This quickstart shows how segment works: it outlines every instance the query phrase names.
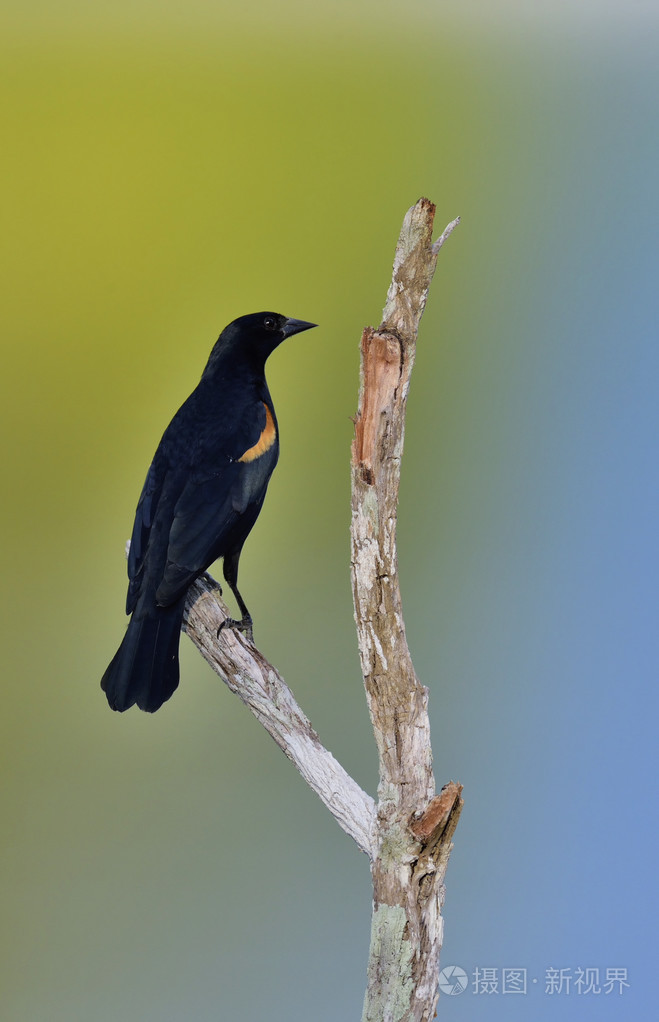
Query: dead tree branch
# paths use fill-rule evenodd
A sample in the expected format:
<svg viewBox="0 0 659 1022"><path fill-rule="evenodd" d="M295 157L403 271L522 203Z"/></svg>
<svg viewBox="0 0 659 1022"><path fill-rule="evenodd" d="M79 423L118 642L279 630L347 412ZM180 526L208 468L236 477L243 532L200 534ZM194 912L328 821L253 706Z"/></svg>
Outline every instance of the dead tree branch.
<svg viewBox="0 0 659 1022"><path fill-rule="evenodd" d="M444 895L443 882L452 836L461 807L460 785L451 784L435 799L429 719L427 710L428 692L416 677L406 639L398 577L396 531L401 458L403 450L406 401L415 354L417 334L441 245L459 221L452 222L435 245L431 242L435 206L423 198L406 214L396 252L392 279L380 328L364 330L361 345L361 386L352 452L352 575L355 615L365 688L379 754L380 772L377 814L377 852L372 864L374 901L364 1022L427 1020L433 1018L437 994L438 965L442 939L441 910Z"/></svg>
<svg viewBox="0 0 659 1022"><path fill-rule="evenodd" d="M228 612L210 578L200 578L190 590L184 627L207 661L252 711L346 831L371 860L374 896L367 989L362 1022L427 1022L434 1016L443 925L444 876L462 803L460 785L450 782L435 796L427 692L416 677L406 639L398 577L396 545L397 510L406 403L419 326L441 246L460 220L452 221L433 245L432 234L435 206L423 198L406 214L396 252L392 280L379 329L367 328L362 335L359 403L352 449L352 586L362 672L379 755L380 775L377 806L324 747L278 672L241 633L216 630Z"/></svg>
<svg viewBox="0 0 659 1022"><path fill-rule="evenodd" d="M243 634L233 630L224 630L217 639L218 628L229 612L212 580L202 577L195 582L188 598L184 628L209 664L233 692L238 695L296 767L301 775L335 817L340 825L356 842L359 848L372 858L375 845L375 804L320 742L319 738L279 673Z"/></svg>

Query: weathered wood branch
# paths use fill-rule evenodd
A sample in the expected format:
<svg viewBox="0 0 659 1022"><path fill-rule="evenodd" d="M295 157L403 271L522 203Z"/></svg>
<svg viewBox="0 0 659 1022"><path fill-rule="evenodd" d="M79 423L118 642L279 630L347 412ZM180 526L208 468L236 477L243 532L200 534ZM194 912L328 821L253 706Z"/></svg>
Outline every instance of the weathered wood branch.
<svg viewBox="0 0 659 1022"><path fill-rule="evenodd" d="M183 627L209 664L241 699L269 733L348 834L355 840L359 848L372 858L375 845L375 806L373 801L325 748L279 673L244 635L233 630L222 631L219 641L217 635L219 626L230 613L219 595L219 587L206 575L195 582L188 597Z"/></svg>
<svg viewBox="0 0 659 1022"><path fill-rule="evenodd" d="M362 335L359 403L352 449L352 586L362 672L379 755L380 775L377 806L324 747L278 672L241 633L217 630L228 613L212 578L202 577L190 589L183 626L210 665L251 710L346 831L371 858L374 893L368 980L363 1022L429 1022L436 1006L445 873L462 802L460 785L450 782L435 796L427 702L429 694L416 677L406 639L398 577L396 545L397 510L406 403L419 326L441 246L460 220L453 221L434 244L432 234L435 206L422 198L406 215L396 251L393 276L379 329L367 328Z"/></svg>
<svg viewBox="0 0 659 1022"><path fill-rule="evenodd" d="M396 531L401 459L404 439L405 411L419 325L441 247L458 222L450 223L437 243L431 243L435 206L423 198L406 214L396 252L392 280L379 329L367 328L362 335L359 406L352 449L352 575L355 615L365 688L379 754L380 769L376 858L372 864L374 898L368 979L363 1022L430 1020L434 1015L442 931L443 882L452 836L462 804L459 785L447 785L439 799L435 798L427 691L416 677L406 639L398 577Z"/></svg>

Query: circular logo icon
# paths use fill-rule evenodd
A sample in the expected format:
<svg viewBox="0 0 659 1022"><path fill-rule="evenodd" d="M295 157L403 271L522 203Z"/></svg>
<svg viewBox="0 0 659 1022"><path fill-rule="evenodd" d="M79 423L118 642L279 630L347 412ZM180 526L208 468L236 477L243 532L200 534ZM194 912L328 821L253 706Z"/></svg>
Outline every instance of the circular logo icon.
<svg viewBox="0 0 659 1022"><path fill-rule="evenodd" d="M455 966L448 966L441 971L439 977L439 988L441 992L447 995L458 995L463 993L466 989L468 985L468 978L466 973L461 967Z"/></svg>

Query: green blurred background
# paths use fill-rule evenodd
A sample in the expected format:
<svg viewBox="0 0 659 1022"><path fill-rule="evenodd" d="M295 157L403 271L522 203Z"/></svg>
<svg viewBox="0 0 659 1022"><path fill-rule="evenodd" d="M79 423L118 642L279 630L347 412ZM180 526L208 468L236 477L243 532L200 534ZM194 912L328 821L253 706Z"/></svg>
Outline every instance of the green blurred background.
<svg viewBox="0 0 659 1022"><path fill-rule="evenodd" d="M269 308L322 324L278 349L268 368L282 435L282 455L263 513L242 557L241 581L262 650L281 670L327 745L366 788L375 791L376 760L358 669L348 570L349 458L361 328L379 321L402 214L423 193L438 203L437 232L458 213L464 220L443 251L424 319L410 398L398 542L408 633L419 676L430 686L437 780L462 780L467 800L449 871L443 966L528 969L526 996L466 992L439 1002L443 1019L651 1019L655 822L647 819L656 775L657 437L657 13L651 4L507 2L258 2L241 9L221 3L9 3L0 42L2 86L2 239L4 639L0 1015L7 1022L166 1022L236 1018L337 1020L360 1016L369 931L370 887L367 864L272 743L183 638L181 688L157 715L110 713L98 682L125 628L125 542L148 463L168 419L195 384L219 330L237 315ZM623 994L544 993L546 969L627 968Z"/></svg>

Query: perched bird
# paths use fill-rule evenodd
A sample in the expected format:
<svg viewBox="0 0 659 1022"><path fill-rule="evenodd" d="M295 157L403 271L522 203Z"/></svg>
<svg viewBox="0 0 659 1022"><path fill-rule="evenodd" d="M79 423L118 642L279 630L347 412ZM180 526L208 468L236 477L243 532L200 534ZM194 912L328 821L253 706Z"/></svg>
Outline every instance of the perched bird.
<svg viewBox="0 0 659 1022"><path fill-rule="evenodd" d="M153 713L172 695L179 682L178 644L188 586L221 556L224 576L236 599L243 618L224 623L252 635L252 619L237 586L238 566L242 547L259 514L279 452L277 419L265 377L265 361L282 340L317 324L264 312L238 318L223 330L213 349L198 385L173 418L157 448L138 503L128 558L129 585L125 612L132 615L124 639L100 682L112 709L123 711L134 705Z"/></svg>

